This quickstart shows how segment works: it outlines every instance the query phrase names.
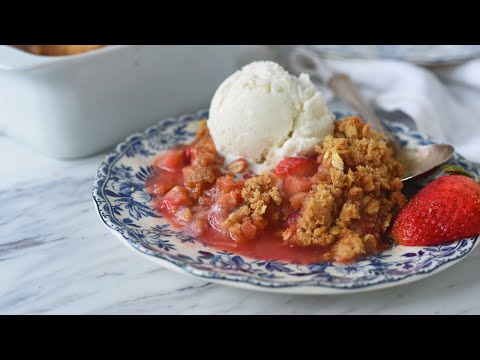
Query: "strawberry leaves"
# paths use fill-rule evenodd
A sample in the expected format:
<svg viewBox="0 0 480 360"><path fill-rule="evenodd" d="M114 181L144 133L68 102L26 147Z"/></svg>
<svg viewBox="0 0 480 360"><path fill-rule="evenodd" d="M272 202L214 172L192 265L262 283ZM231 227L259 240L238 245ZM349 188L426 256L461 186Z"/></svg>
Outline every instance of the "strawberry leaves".
<svg viewBox="0 0 480 360"><path fill-rule="evenodd" d="M447 165L443 171L449 175L459 175L468 177L472 179L474 178L462 168L464 167L459 166Z"/></svg>

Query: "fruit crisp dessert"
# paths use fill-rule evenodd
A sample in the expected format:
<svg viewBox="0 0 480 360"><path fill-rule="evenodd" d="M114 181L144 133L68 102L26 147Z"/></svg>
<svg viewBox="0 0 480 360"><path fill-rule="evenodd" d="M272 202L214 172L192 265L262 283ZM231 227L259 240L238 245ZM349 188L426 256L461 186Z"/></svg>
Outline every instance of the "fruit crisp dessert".
<svg viewBox="0 0 480 360"><path fill-rule="evenodd" d="M195 141L191 144L171 150L155 159L154 166L156 173L147 183L147 189L154 199L154 206L173 223L189 234L208 244L227 250L268 260L279 260L306 263L329 261L348 263L388 248L389 244L382 239L395 215L407 201L402 194L402 166L394 158L383 137L354 115L335 122L333 134L325 137L322 143L318 144L313 155L301 157L286 157L274 169L255 176L245 159L240 158L224 166L224 159L218 152L205 122L201 122Z"/></svg>
<svg viewBox="0 0 480 360"><path fill-rule="evenodd" d="M213 97L208 120L202 121L194 143L170 150L154 160L155 175L147 182L147 191L151 194L154 207L183 231L211 246L260 259L305 263L328 261L348 263L385 249L390 245L382 240L394 216L406 202L402 192L402 166L395 160L384 138L355 116L348 117L336 122L327 108L325 99L306 75L292 76L279 65L271 62L254 62L233 74L222 83Z"/></svg>

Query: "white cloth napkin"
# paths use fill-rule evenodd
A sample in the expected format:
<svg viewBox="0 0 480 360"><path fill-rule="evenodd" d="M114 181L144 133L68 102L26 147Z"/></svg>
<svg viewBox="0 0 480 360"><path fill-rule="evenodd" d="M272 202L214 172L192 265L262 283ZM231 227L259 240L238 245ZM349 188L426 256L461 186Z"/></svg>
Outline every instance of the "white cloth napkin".
<svg viewBox="0 0 480 360"><path fill-rule="evenodd" d="M415 121L419 131L436 139L441 142L446 142L455 146L456 151L471 161L480 163L480 60L473 60L460 65L425 68L409 63L387 60L367 60L350 59L346 60L328 60L328 64L335 70L348 74L358 86L364 97L377 107L386 111L401 110ZM327 98L331 97L328 89L323 89L327 94ZM294 64L291 70L295 71Z"/></svg>
<svg viewBox="0 0 480 360"><path fill-rule="evenodd" d="M458 65L423 67L400 61L347 59L349 60L327 60L327 64L335 70L348 74L359 88L364 97L377 108L388 112L401 111L411 117L420 132L433 137L438 141L454 145L457 152L473 162L480 163L480 59L474 60ZM246 46L243 56L239 61L239 67L255 60L272 60L278 62L297 75L302 69L295 68L295 63L290 61L290 52L296 47L292 46L251 46ZM330 101L334 99L332 92L326 87L316 83Z"/></svg>

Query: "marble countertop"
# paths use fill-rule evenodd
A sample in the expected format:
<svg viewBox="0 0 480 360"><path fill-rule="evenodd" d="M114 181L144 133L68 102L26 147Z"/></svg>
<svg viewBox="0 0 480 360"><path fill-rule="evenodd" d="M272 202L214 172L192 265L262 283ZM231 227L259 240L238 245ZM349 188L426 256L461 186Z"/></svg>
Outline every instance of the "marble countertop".
<svg viewBox="0 0 480 360"><path fill-rule="evenodd" d="M302 296L259 293L216 285L168 271L136 254L114 238L98 219L91 198L93 180L98 166L105 154L82 160L66 162L49 159L4 137L0 137L0 152L2 159L0 190L0 314L471 314L480 313L480 275L480 247L463 261L449 269L425 280L404 286L372 292L337 296Z"/></svg>

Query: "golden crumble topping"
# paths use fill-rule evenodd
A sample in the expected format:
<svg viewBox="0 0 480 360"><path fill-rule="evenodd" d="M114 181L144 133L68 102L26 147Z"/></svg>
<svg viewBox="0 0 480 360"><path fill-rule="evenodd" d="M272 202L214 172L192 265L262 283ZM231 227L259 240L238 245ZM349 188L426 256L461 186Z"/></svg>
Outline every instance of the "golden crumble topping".
<svg viewBox="0 0 480 360"><path fill-rule="evenodd" d="M285 230L283 234L284 240L292 245L303 246L316 245L325 246L333 244L333 257L335 261L348 262L360 256L374 253L377 249L377 244L392 220L392 215L405 204L406 200L401 191L403 185L400 179L403 171L402 165L393 159L392 152L378 132L373 131L357 117L348 117L336 123L334 136L327 136L322 145L317 148L321 165L330 176L331 184L319 182L309 194L304 203L298 222Z"/></svg>
<svg viewBox="0 0 480 360"><path fill-rule="evenodd" d="M159 172L151 182L151 192L158 195L161 209L195 236L208 235L213 228L225 241L249 246L266 234L283 248L307 249L309 253L323 251L322 260L347 263L387 248L382 238L389 227L393 218L407 200L401 192L403 185L401 179L403 168L395 159L381 134L373 130L355 115L336 122L333 136L328 136L316 147L316 157L288 158L281 162L274 171L255 176L248 170L248 162L244 159L238 159L229 164L224 164L224 158L217 152L205 122L202 122L194 143L179 149L174 149L156 161Z"/></svg>
<svg viewBox="0 0 480 360"><path fill-rule="evenodd" d="M281 193L275 184L275 177L271 174L266 173L264 175L252 177L246 181L241 193L243 203L238 210L232 213L225 222L230 226L230 231L234 233L237 239L246 240L244 235L241 234L241 227L245 224L253 224L257 229L262 230L268 225L269 221L275 222L280 220L280 205L282 201Z"/></svg>
<svg viewBox="0 0 480 360"><path fill-rule="evenodd" d="M192 198L197 199L200 197L203 191L213 185L218 177L222 175L221 169L223 165L224 158L218 154L212 139L209 134L205 120L200 122L200 127L196 135L196 141L191 150L191 164L182 169L184 178L185 186L188 190Z"/></svg>

